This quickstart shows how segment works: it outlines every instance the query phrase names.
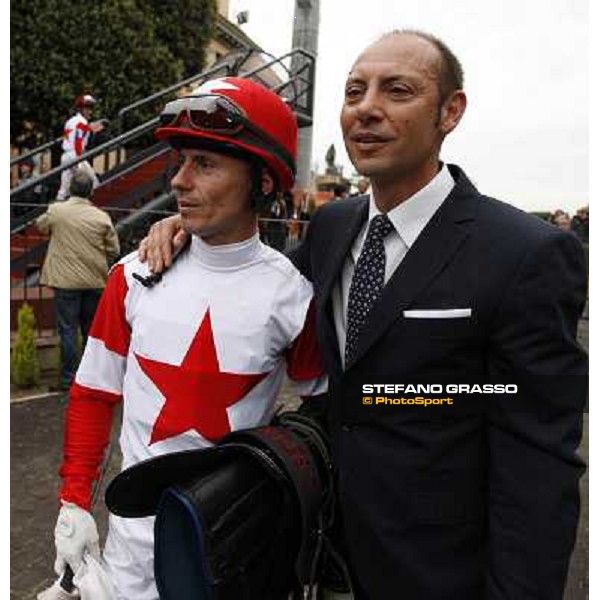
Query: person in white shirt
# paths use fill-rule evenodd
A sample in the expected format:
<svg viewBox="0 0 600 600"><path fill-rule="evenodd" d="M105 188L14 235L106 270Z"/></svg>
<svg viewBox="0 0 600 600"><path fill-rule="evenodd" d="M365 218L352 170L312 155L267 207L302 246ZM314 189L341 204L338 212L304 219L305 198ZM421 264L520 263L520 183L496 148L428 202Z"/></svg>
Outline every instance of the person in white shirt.
<svg viewBox="0 0 600 600"><path fill-rule="evenodd" d="M60 576L68 565L76 574L88 554L99 556L98 535L91 513L92 491L110 434L114 406L124 403L120 441L124 469L150 457L188 449L210 447L229 432L267 424L274 415L276 398L286 374L301 397L319 396L328 388L316 343L312 286L285 256L259 242L257 213L278 190L287 191L293 186L297 148L297 125L292 111L279 96L254 82L234 77L205 82L189 96L166 104L155 136L170 143L179 154L182 165L172 181L185 231L191 234L191 243L158 282L134 253L122 259L110 273L70 395L66 424L60 512L55 531L57 554L55 569ZM104 557L119 599L156 600L158 596L153 573L153 518L125 519L111 515Z"/></svg>
<svg viewBox="0 0 600 600"><path fill-rule="evenodd" d="M100 122L90 122L93 109L96 103L96 99L88 93L77 97L74 102L75 114L66 121L63 132L61 165L65 165L85 152L91 134L101 132L105 126ZM94 180L94 189L98 184L98 180L91 165L88 161L82 161L72 168L63 170L61 174L61 184L57 196L57 200L64 200L68 197L73 168L79 168L85 170Z"/></svg>

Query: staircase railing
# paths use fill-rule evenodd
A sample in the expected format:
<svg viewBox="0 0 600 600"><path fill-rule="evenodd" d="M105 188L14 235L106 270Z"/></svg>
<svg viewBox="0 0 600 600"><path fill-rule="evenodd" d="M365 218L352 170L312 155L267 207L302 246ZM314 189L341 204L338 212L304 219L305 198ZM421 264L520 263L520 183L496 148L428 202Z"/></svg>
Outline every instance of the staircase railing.
<svg viewBox="0 0 600 600"><path fill-rule="evenodd" d="M247 49L232 53L223 58L220 63L209 70L188 78L133 103L120 110L115 123L111 128L119 133L111 139L92 148L73 160L53 168L16 186L10 191L11 205L22 194L35 187L57 181L63 171L71 168L83 161L91 161L102 154L106 155L117 150L113 168L100 176L101 185L137 167L141 156L148 153L146 149L122 162L125 146L150 133L158 125L158 118L151 119L124 132L121 131L126 117L134 110L139 109L167 96L193 83L202 81L221 73L247 78L256 78L284 96L292 109L296 112L299 126L308 126L312 124L315 70L315 56L305 50L296 48L277 58L255 49ZM17 219L11 219L11 233L17 233L29 225L46 207L41 204ZM279 64L287 74L285 80L275 85L260 76ZM51 147L60 141L60 137L11 160L12 166ZM258 54L263 64L244 70L250 60ZM265 60L264 56L271 56L270 60ZM285 65L288 60L291 66Z"/></svg>
<svg viewBox="0 0 600 600"><path fill-rule="evenodd" d="M20 164L30 158L45 151L50 149L55 145L62 141L62 136L55 139L45 143L33 149L22 154L20 154L10 160L10 166L12 167Z"/></svg>
<svg viewBox="0 0 600 600"><path fill-rule="evenodd" d="M291 108L297 113L299 126L308 126L312 125L314 102L315 55L301 48L295 48L285 54L251 70L239 73L238 77L247 78L254 77L278 64L282 65L288 72L289 76L287 80L274 87L273 91L280 93L287 88L291 88L294 94L290 97L285 96ZM283 63L287 58L291 59L292 67L288 69ZM294 59L301 64L294 65Z"/></svg>
<svg viewBox="0 0 600 600"><path fill-rule="evenodd" d="M293 49L287 53L277 58L273 57L269 61L243 73L242 68L254 55L260 55L273 56L252 47L226 55L217 65L211 69L188 78L137 101L125 107L119 111L117 119L121 127L124 122L126 116L132 111L146 106L194 83L203 81L221 73L225 76L236 76L247 78L256 76L279 64L287 73L288 79L275 87L274 91L279 92L287 87L293 87L300 83L303 87L300 91L296 89L294 95L288 99L291 108L300 116L298 125L303 126L312 124L314 89L315 57L312 53L300 48ZM299 64L295 72L283 64L288 59Z"/></svg>
<svg viewBox="0 0 600 600"><path fill-rule="evenodd" d="M298 113L300 127L312 124L314 90L315 57L312 53L300 48L296 48L255 68L245 72L240 71L251 57L257 54L271 56L263 51L252 48L248 48L228 54L224 57L212 68L180 81L144 98L136 101L119 110L114 128L117 132L117 136L123 133L125 118L133 111L148 105L194 83L221 74L227 76L254 77L276 65L280 65L288 73L288 79L272 89L279 93L288 88L293 88L293 96L288 99L292 109ZM61 141L63 137L58 137L11 159L10 166L15 166L34 156L50 149ZM290 69L284 63L288 59L292 60ZM298 91L298 83L302 87Z"/></svg>

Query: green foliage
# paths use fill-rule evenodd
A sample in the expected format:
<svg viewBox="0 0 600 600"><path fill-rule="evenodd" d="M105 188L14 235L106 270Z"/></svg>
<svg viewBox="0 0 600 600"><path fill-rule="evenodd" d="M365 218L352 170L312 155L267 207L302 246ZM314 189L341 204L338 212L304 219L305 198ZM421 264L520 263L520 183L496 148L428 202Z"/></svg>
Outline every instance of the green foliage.
<svg viewBox="0 0 600 600"><path fill-rule="evenodd" d="M153 15L157 37L183 62L183 75L185 79L201 72L204 65L204 55L203 50L208 44L213 35L214 25L217 15L217 9L216 2L192 0L145 0L148 7L147 11Z"/></svg>
<svg viewBox="0 0 600 600"><path fill-rule="evenodd" d="M40 368L35 341L36 322L33 308L27 303L23 303L18 312L17 318L18 324L16 342L11 355L11 379L15 385L22 388L33 386L39 383Z"/></svg>
<svg viewBox="0 0 600 600"><path fill-rule="evenodd" d="M95 0L30 0L26 2L11 0L11 142L28 140L32 144L59 135L76 95L89 92L101 99L94 116L115 117L119 109L182 79L189 68L201 70L204 63L204 47L212 35L216 11L215 0Z"/></svg>

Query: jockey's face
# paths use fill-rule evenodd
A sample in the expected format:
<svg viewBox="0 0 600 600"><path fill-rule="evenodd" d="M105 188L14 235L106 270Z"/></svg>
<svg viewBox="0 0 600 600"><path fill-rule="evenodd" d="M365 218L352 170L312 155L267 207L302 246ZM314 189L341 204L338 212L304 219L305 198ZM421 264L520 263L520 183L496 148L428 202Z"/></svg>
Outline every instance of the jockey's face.
<svg viewBox="0 0 600 600"><path fill-rule="evenodd" d="M245 240L255 233L257 225L256 215L251 206L251 197L252 181L250 164L242 160L202 149L184 149L180 152L181 166L171 183L177 195L179 212L182 219L183 228L188 232L199 236L206 242L213 245L229 244Z"/></svg>

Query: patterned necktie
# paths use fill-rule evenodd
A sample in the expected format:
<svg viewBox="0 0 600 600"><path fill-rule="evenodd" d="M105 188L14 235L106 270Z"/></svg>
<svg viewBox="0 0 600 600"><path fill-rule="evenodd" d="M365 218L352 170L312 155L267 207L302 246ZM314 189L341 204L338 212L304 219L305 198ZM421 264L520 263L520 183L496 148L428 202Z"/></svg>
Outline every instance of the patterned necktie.
<svg viewBox="0 0 600 600"><path fill-rule="evenodd" d="M345 364L348 365L354 357L358 338L362 328L373 305L380 295L384 284L385 266L386 259L384 245L384 238L392 231L393 226L386 214L379 214L371 220L366 238L360 255L356 264L349 292L347 316L347 333L345 351Z"/></svg>

